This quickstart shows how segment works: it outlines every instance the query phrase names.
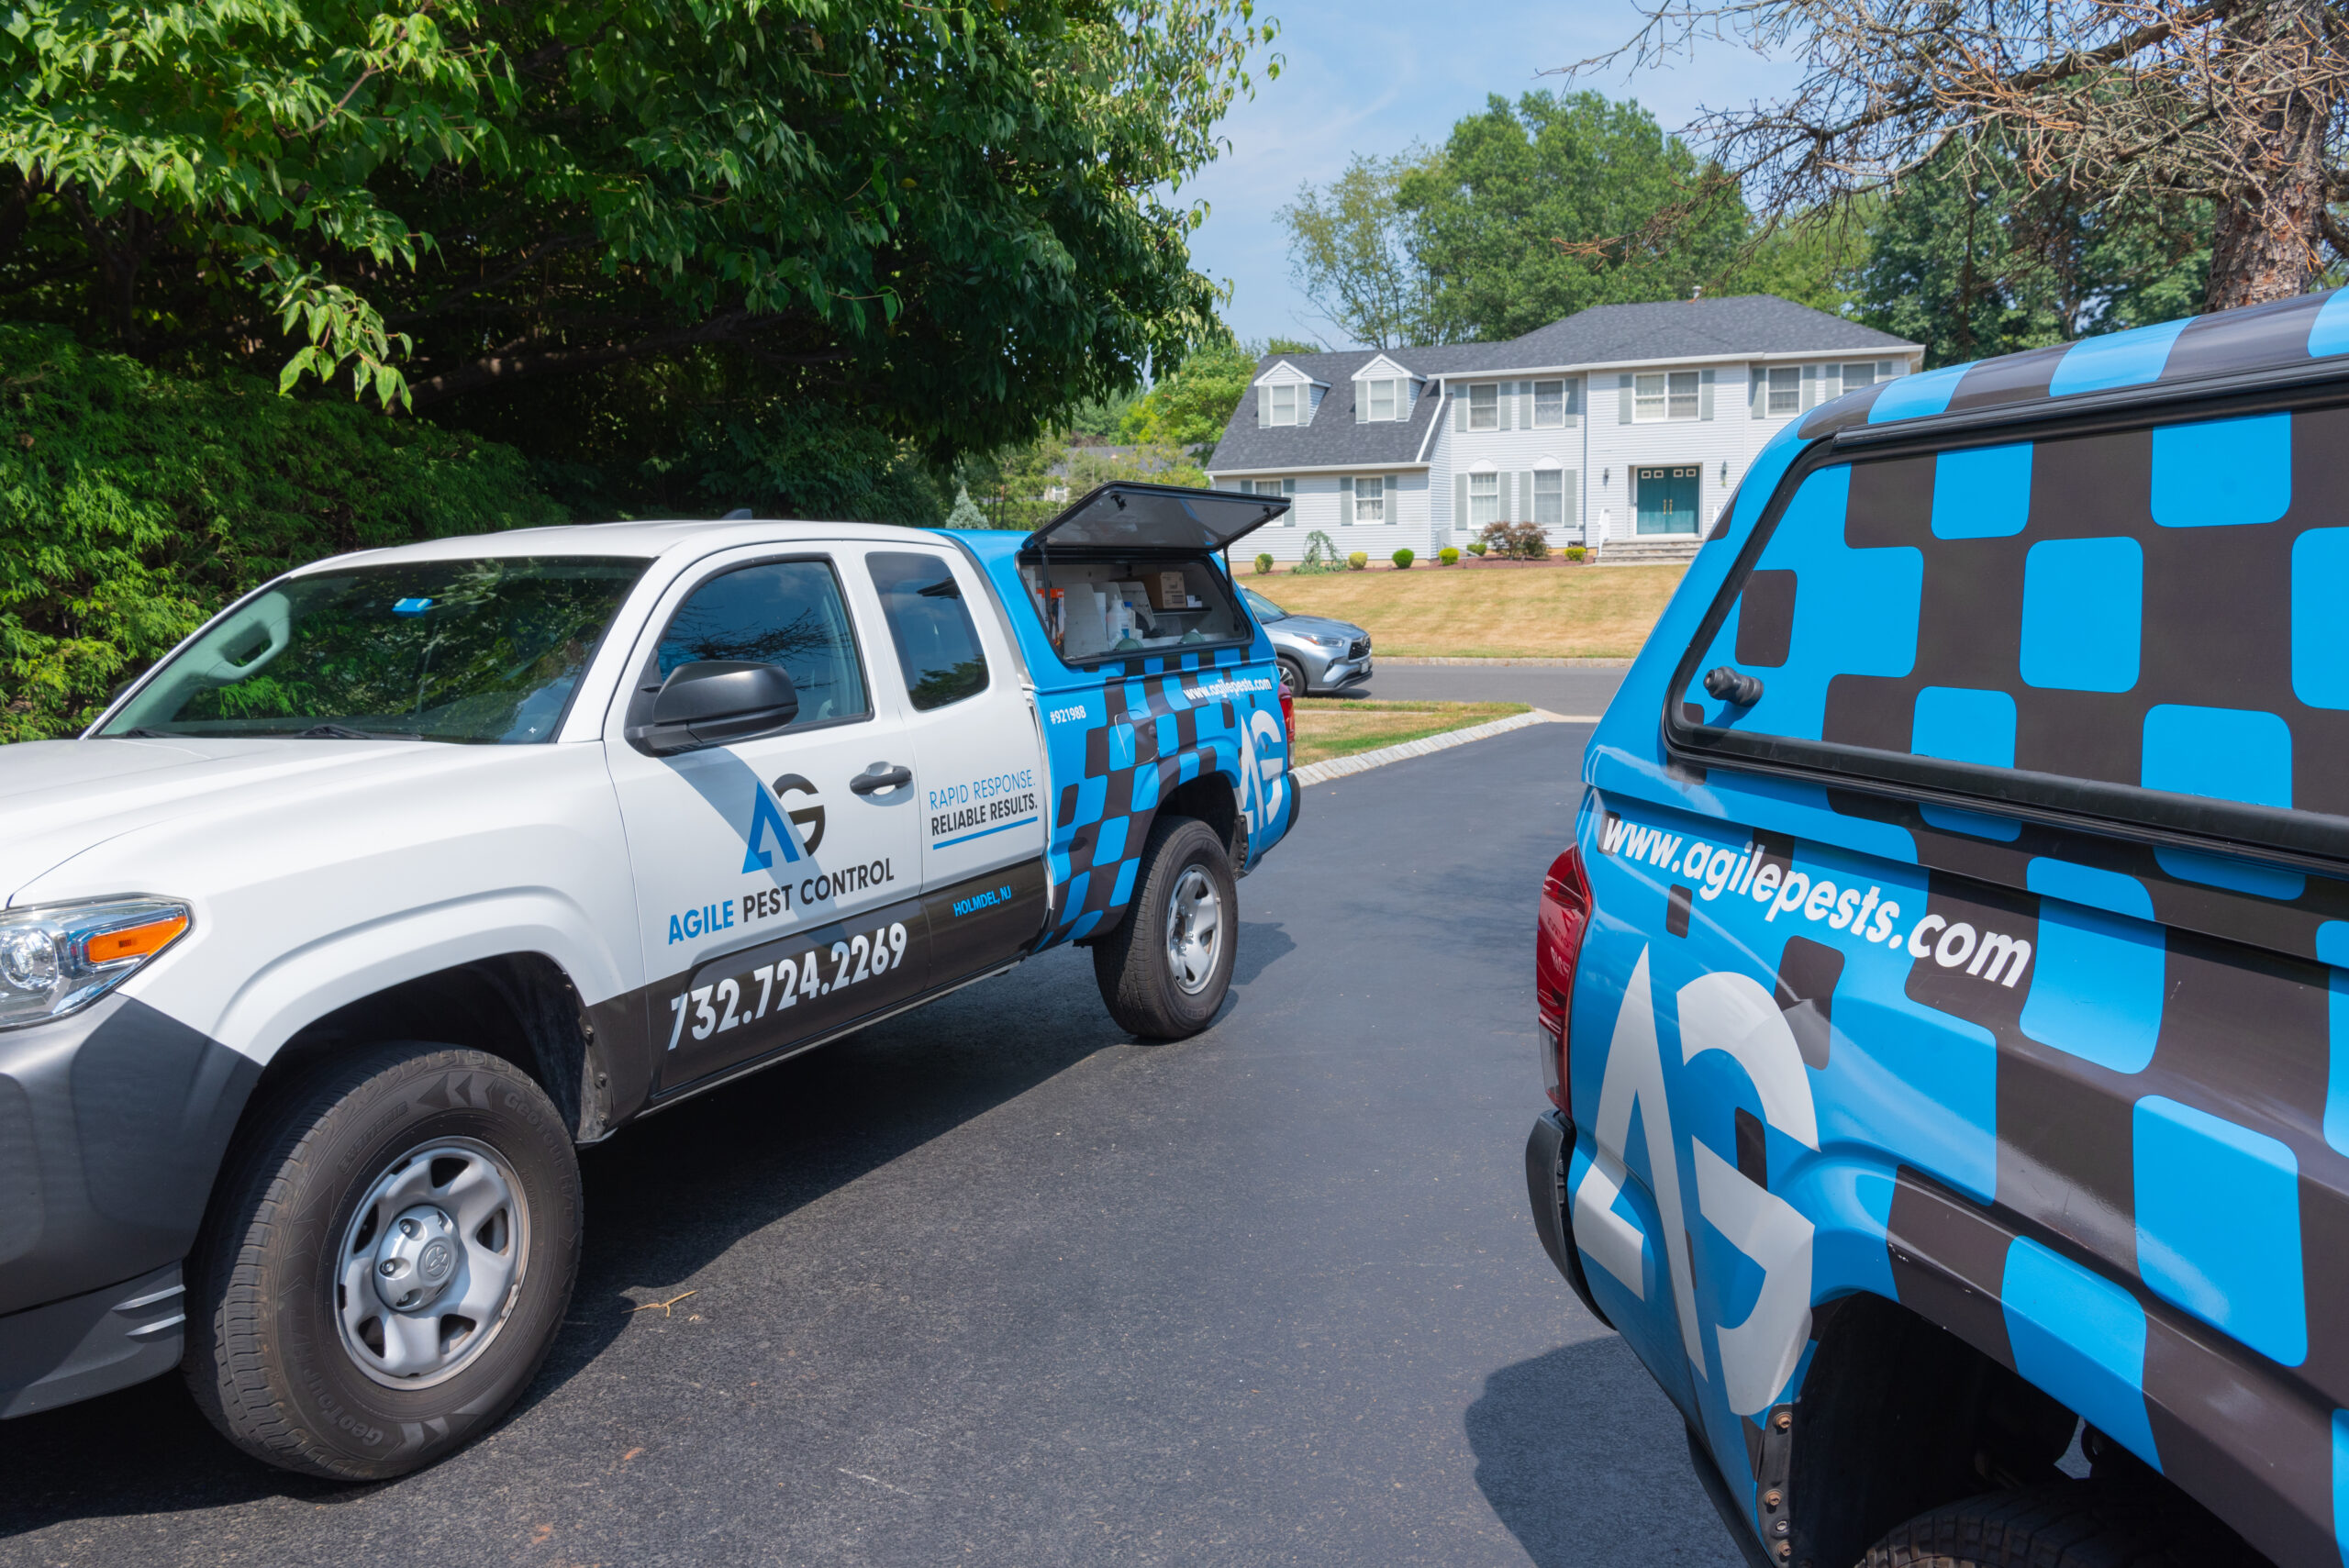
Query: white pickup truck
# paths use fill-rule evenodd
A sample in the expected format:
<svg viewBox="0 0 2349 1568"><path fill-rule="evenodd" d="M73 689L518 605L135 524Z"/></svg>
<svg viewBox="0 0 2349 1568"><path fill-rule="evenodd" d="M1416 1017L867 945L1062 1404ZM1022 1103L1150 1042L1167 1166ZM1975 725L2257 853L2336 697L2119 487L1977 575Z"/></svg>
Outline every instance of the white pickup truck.
<svg viewBox="0 0 2349 1568"><path fill-rule="evenodd" d="M1123 484L1093 492L1032 536L750 520L580 526L452 539L328 560L269 583L222 613L124 692L83 738L0 749L0 1417L51 1407L180 1367L219 1430L258 1458L315 1474L371 1479L415 1469L480 1433L529 1384L562 1321L578 1259L582 1207L574 1151L630 1121L1069 941L1089 944L1110 1015L1138 1036L1177 1039L1207 1026L1226 995L1237 929L1234 885L1296 816L1274 651L1238 600L1216 554L1286 507L1282 499Z"/></svg>

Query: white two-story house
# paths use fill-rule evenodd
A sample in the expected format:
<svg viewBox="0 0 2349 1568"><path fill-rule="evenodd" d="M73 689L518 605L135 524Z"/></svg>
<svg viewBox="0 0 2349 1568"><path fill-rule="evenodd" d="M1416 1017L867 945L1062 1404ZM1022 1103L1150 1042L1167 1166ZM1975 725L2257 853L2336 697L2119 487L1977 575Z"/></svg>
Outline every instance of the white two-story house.
<svg viewBox="0 0 2349 1568"><path fill-rule="evenodd" d="M1280 522L1253 535L1251 549L1294 561L1314 529L1380 561L1406 545L1423 558L1446 545L1464 546L1493 521L1535 521L1555 544L1586 543L1614 558L1692 555L1699 530L1740 484L1748 462L1786 422L1842 392L1918 369L1921 346L1777 297L1755 295L1592 307L1509 341L1267 357L1216 450L1208 472L1216 486L1286 494L1297 503Z"/></svg>

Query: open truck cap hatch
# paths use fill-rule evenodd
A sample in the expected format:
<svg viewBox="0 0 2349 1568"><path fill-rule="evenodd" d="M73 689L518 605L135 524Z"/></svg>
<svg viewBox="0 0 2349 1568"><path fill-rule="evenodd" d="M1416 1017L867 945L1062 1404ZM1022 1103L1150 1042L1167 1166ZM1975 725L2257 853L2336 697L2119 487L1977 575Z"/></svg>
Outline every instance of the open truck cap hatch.
<svg viewBox="0 0 2349 1568"><path fill-rule="evenodd" d="M1217 552L1287 511L1292 504L1286 497L1119 481L1100 485L1063 510L1027 539L1022 550L1078 549L1197 554Z"/></svg>

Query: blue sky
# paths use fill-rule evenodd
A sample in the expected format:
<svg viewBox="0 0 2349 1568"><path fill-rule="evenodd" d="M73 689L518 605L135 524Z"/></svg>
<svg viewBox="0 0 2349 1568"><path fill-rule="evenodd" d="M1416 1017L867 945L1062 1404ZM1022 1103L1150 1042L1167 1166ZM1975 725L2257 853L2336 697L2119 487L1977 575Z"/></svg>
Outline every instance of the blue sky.
<svg viewBox="0 0 2349 1568"><path fill-rule="evenodd" d="M1564 81L1535 73L1602 52L1631 37L1641 19L1628 0L1586 0L1567 5L1486 0L1468 5L1415 0L1350 0L1341 5L1259 0L1282 24L1283 74L1235 106L1222 124L1232 149L1179 194L1209 202L1212 215L1193 239L1193 265L1234 290L1225 317L1243 340L1283 335L1332 341L1335 333L1289 282L1285 230L1275 216L1304 182L1324 183L1340 173L1353 152L1391 155L1415 140L1440 145L1457 118L1481 110L1489 93L1508 96ZM1791 72L1729 43L1712 43L1670 69L1588 79L1586 85L1643 102L1667 129L1679 129L1702 108L1741 104L1789 82Z"/></svg>

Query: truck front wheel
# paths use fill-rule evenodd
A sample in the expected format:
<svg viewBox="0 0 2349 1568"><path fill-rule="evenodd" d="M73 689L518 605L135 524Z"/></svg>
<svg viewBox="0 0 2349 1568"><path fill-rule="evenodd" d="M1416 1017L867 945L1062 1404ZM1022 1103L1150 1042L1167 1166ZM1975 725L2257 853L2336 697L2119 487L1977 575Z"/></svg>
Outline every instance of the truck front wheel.
<svg viewBox="0 0 2349 1568"><path fill-rule="evenodd" d="M577 1264L582 1212L579 1175L568 1128L537 1084L509 1063L479 1051L409 1044L368 1048L296 1080L263 1113L227 1174L191 1265L187 1376L197 1403L228 1439L255 1457L287 1469L340 1479L374 1480L411 1472L471 1440L505 1411L538 1371L564 1317Z"/></svg>
<svg viewBox="0 0 2349 1568"><path fill-rule="evenodd" d="M1236 933L1236 886L1222 842L1206 822L1186 817L1162 817L1154 823L1127 917L1118 929L1092 945L1097 982L1115 1022L1142 1039L1174 1040L1196 1034L1213 1019L1230 986Z"/></svg>

